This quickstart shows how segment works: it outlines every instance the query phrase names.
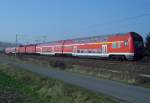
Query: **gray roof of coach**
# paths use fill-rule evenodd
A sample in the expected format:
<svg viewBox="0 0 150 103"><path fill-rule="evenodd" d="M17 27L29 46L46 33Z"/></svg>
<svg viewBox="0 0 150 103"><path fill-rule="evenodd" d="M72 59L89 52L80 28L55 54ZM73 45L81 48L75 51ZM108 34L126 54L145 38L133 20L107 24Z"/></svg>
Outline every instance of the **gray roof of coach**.
<svg viewBox="0 0 150 103"><path fill-rule="evenodd" d="M88 41L89 39L89 41L93 39L99 39L94 41L104 41L106 40L108 36L115 36L128 34L130 32L126 33L122 33L110 34L105 35L93 36L87 37L83 37L72 39L65 39L68 40L72 41L72 40L76 42L83 42L87 40ZM39 43L36 45L42 45L42 44L46 45L47 43L47 45L52 44L57 42L61 42L65 40L58 40L60 41L55 41L43 43ZM100 40L100 39L101 39L102 40Z"/></svg>

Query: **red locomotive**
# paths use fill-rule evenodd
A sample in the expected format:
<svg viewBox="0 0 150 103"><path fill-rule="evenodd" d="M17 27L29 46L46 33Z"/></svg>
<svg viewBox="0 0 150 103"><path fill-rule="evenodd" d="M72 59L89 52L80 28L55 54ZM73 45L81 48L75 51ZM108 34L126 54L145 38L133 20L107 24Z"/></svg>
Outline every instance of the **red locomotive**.
<svg viewBox="0 0 150 103"><path fill-rule="evenodd" d="M33 45L23 45L25 46L16 47L15 52L10 49L11 48L6 48L5 51L6 54L11 53L30 53L49 55L66 55L79 56L98 57L112 58L123 59L134 60L140 57L141 57L142 54L144 49L144 45L142 37L138 34L134 32L128 32L130 33L118 34L110 35L98 36L81 38L65 40L58 41L46 43L44 43Z"/></svg>

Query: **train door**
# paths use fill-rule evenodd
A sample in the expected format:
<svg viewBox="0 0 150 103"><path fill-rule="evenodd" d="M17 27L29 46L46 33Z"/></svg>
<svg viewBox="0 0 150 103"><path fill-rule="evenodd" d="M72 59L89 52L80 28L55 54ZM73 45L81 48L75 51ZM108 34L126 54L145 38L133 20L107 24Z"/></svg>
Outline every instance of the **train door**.
<svg viewBox="0 0 150 103"><path fill-rule="evenodd" d="M107 45L102 45L102 54L107 54Z"/></svg>
<svg viewBox="0 0 150 103"><path fill-rule="evenodd" d="M73 49L73 53L77 53L77 46L74 46Z"/></svg>

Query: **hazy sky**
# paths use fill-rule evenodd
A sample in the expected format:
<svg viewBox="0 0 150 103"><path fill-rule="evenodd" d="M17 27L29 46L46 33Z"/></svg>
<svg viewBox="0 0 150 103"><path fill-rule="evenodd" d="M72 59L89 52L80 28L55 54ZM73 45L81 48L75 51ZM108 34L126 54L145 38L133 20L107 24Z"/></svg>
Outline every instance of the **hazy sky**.
<svg viewBox="0 0 150 103"><path fill-rule="evenodd" d="M47 41L51 41L56 40L72 38L97 35L108 34L122 32L135 31L145 36L150 30L150 0L0 0L0 41L8 41L15 42L15 35L19 33L19 42L30 42L40 38L44 35L47 36Z"/></svg>

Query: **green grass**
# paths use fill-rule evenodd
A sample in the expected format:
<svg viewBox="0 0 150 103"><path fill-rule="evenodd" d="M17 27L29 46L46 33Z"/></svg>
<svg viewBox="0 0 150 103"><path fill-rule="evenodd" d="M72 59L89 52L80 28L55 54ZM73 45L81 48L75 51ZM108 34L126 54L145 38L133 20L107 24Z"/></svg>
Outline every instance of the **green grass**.
<svg viewBox="0 0 150 103"><path fill-rule="evenodd" d="M143 87L148 88L150 88L150 79L148 78L139 77L134 71L134 69L137 69L135 68L133 69L134 66L128 70L128 69L125 68L120 71L120 73L117 73L109 71L109 69L101 68L86 67L86 68L83 66L79 65L75 65L67 63L66 63L59 61L48 61L42 60L44 61L36 60L32 58L29 59L29 58L24 59L20 58L20 59L13 57L8 57L12 59L12 60L16 60L16 62L23 62L21 61L25 62L34 63L32 64L40 65L44 67L46 66L47 67L50 69L61 70L66 71L71 73L75 73L83 75L87 75L89 76L96 77L98 79L102 79L111 80L123 83L129 85L134 85Z"/></svg>
<svg viewBox="0 0 150 103"><path fill-rule="evenodd" d="M23 96L17 98L22 98L24 99L19 99L21 103L30 103L118 103L121 102L116 99L100 94L92 92L82 88L67 84L63 82L58 80L52 79L45 77L41 77L28 71L25 71L20 69L14 65L10 64L6 64L8 65L0 65L0 88L3 88L7 90L7 88L11 88L18 93L19 93ZM16 103L20 103L18 102L16 101Z"/></svg>
<svg viewBox="0 0 150 103"><path fill-rule="evenodd" d="M21 82L20 84L19 81L17 81L4 73L5 72L0 71L0 101L3 103L11 102L14 103L29 103L33 102L31 103L36 103L32 98L28 96L23 93L22 89L25 89L25 84L24 86Z"/></svg>
<svg viewBox="0 0 150 103"><path fill-rule="evenodd" d="M109 71L109 69L101 68L86 67L86 68L83 66L79 65L75 65L71 64L58 61L48 61L42 60L44 61L34 59L32 58L18 58L11 56L13 57L7 57L10 58L13 60L14 60L19 63L24 62L30 63L38 65L45 67L48 67L49 69L62 70L67 72L80 74L82 75L86 75L90 76L95 77L98 79L103 79L115 81L123 83L129 85L142 86L140 87L150 88L150 78L144 78L143 80L143 77L139 77L133 70L137 68L130 68L129 70L125 68L120 71L120 73L117 73Z"/></svg>

